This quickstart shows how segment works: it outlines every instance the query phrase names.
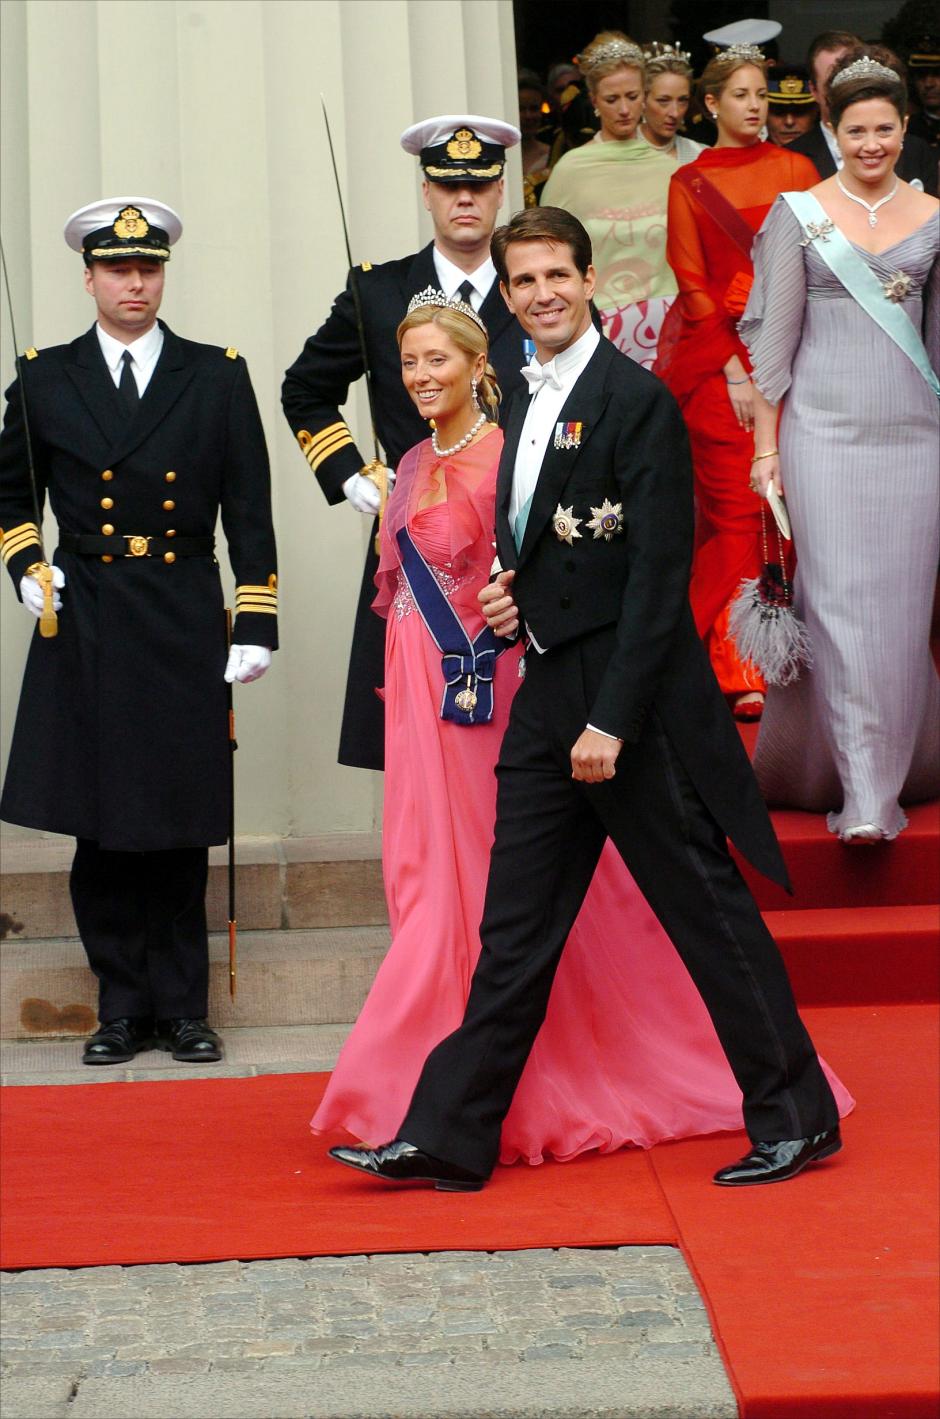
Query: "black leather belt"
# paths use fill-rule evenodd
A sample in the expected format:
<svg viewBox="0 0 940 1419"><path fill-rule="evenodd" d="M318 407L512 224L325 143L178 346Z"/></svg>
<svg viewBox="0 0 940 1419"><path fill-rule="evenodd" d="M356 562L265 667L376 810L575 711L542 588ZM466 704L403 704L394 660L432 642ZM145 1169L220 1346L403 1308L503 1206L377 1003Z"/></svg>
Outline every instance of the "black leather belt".
<svg viewBox="0 0 940 1419"><path fill-rule="evenodd" d="M59 539L59 545L63 551L89 556L136 557L165 557L169 552L178 557L208 556L214 553L214 537L165 537L137 535L98 535L61 532Z"/></svg>

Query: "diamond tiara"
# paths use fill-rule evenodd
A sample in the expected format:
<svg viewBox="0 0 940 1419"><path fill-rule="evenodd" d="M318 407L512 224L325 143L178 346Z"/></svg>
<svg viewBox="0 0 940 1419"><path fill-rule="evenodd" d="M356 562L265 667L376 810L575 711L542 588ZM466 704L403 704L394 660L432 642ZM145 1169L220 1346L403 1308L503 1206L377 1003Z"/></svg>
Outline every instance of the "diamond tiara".
<svg viewBox="0 0 940 1419"><path fill-rule="evenodd" d="M643 53L639 46L629 41L615 39L604 43L580 56L582 66L593 69L600 64L615 61L620 61L628 65L642 67L644 60Z"/></svg>
<svg viewBox="0 0 940 1419"><path fill-rule="evenodd" d="M720 59L728 59L741 60L756 64L764 64L766 56L758 46L746 43L737 43L729 46L720 54L716 57Z"/></svg>
<svg viewBox="0 0 940 1419"><path fill-rule="evenodd" d="M449 298L440 290L429 286L412 297L407 308L407 314L411 314L415 310L421 308L439 308L452 310L468 317L486 334L486 326L478 314L469 303L463 301L456 296Z"/></svg>
<svg viewBox="0 0 940 1419"><path fill-rule="evenodd" d="M643 57L647 65L654 65L659 61L674 59L689 65L691 59L691 52L687 52L678 47L670 44L653 41L649 49L643 52Z"/></svg>
<svg viewBox="0 0 940 1419"><path fill-rule="evenodd" d="M878 78L890 80L897 84L901 83L900 76L892 69L867 55L865 55L837 73L830 81L830 86L834 88L853 79L868 78Z"/></svg>

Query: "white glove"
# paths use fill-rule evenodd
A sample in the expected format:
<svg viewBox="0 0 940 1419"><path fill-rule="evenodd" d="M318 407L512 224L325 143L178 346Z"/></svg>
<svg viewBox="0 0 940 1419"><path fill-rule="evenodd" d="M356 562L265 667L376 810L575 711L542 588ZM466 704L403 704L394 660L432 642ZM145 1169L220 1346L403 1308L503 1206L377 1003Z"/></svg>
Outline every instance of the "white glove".
<svg viewBox="0 0 940 1419"><path fill-rule="evenodd" d="M44 604L44 595L42 586L33 576L27 575L22 577L19 586L23 604L37 619L41 616ZM65 587L65 573L57 566L52 566L53 590L53 609L57 612L61 609L62 600L58 592Z"/></svg>
<svg viewBox="0 0 940 1419"><path fill-rule="evenodd" d="M224 676L225 682L249 683L260 678L270 667L272 659L272 652L266 647L231 644Z"/></svg>
<svg viewBox="0 0 940 1419"><path fill-rule="evenodd" d="M380 505L380 496L379 489L373 481L358 472L346 479L342 486L343 493L352 506L362 513L373 516L378 513ZM394 485L395 475L393 470L387 469L388 489L390 493Z"/></svg>

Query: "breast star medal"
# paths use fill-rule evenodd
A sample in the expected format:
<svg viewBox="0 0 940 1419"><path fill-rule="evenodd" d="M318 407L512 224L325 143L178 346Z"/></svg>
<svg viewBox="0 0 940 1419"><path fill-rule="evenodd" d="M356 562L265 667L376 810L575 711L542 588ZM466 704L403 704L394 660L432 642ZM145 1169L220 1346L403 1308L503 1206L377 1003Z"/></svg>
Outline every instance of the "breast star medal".
<svg viewBox="0 0 940 1419"><path fill-rule="evenodd" d="M912 279L906 272L898 271L882 286L887 298L895 303L902 302L910 292L914 284Z"/></svg>
<svg viewBox="0 0 940 1419"><path fill-rule="evenodd" d="M590 507L594 517L587 521L586 525L593 530L594 541L602 538L606 541L611 541L614 536L623 532L623 516L621 503L612 503L606 498L600 507Z"/></svg>
<svg viewBox="0 0 940 1419"><path fill-rule="evenodd" d="M573 516L573 506L564 509L559 502L552 519L554 531L559 540L572 546L575 539L581 539L582 534L577 530L583 520Z"/></svg>

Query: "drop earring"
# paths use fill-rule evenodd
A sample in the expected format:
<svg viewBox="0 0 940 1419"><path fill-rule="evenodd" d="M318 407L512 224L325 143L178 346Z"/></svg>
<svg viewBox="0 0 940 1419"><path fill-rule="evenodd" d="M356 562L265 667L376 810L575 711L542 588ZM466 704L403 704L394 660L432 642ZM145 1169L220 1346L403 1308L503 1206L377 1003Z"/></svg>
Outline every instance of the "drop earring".
<svg viewBox="0 0 940 1419"><path fill-rule="evenodd" d="M478 379L474 376L471 380L471 395L473 408L479 412L481 408L478 397Z"/></svg>

